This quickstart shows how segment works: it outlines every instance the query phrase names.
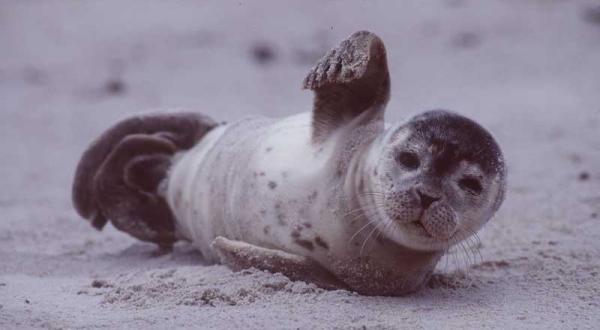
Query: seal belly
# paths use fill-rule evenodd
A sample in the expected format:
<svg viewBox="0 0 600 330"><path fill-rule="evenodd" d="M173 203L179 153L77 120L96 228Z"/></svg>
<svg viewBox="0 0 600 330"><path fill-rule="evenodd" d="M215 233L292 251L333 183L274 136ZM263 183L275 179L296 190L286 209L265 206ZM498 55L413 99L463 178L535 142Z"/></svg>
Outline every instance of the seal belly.
<svg viewBox="0 0 600 330"><path fill-rule="evenodd" d="M214 260L215 256L210 247L212 240L218 236L305 255L321 251L326 253L328 234L315 232L323 225L312 220L324 217L323 212L330 212L325 205L327 198L323 198L331 188L327 173L329 148L325 147L317 149L310 142L311 116L307 113L279 120L247 119L215 129L191 150L183 154L176 160L169 177L167 199L176 217L178 232L200 249L207 259Z"/></svg>
<svg viewBox="0 0 600 330"><path fill-rule="evenodd" d="M322 246L327 246L326 238L314 233L322 221L326 223L323 212L328 212L326 205L330 189L328 172L330 164L328 161L330 153L328 148L317 148L311 142L311 118L309 113L290 117L270 126L260 140L258 149L253 153L248 168L253 173L246 173L243 180L238 181L241 193L235 197L238 204L248 206L244 209L235 207L236 217L244 222L244 227L255 229L245 232L244 241L265 247L273 248L301 255L312 255L319 252L326 252Z"/></svg>

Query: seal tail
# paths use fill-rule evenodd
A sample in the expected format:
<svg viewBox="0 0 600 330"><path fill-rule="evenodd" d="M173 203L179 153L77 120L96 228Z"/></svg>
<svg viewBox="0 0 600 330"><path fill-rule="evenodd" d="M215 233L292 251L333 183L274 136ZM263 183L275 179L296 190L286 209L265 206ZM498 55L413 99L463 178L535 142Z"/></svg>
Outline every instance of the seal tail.
<svg viewBox="0 0 600 330"><path fill-rule="evenodd" d="M216 122L205 116L195 113L167 113L163 114L148 114L130 117L119 122L107 130L94 141L83 154L76 169L72 190L73 203L77 212L100 231L110 219L115 227L141 240L153 242L163 246L169 246L176 241L174 217L167 203L161 193L161 184L168 174L172 156L179 151L190 149L208 132L217 126Z"/></svg>

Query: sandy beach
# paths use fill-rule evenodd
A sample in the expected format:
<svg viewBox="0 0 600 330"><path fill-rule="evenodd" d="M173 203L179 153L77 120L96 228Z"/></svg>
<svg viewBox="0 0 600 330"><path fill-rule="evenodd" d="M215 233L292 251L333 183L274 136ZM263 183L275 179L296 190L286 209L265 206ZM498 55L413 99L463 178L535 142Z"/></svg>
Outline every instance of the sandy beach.
<svg viewBox="0 0 600 330"><path fill-rule="evenodd" d="M0 2L0 256L0 329L42 328L59 329L83 328L324 329L590 329L600 328L600 4L596 1L507 0L381 1L191 1L169 2L145 1L12 1ZM250 115L281 117L311 109L312 93L300 89L305 73L323 53L356 30L371 30L386 42L392 82L392 97L386 111L387 121L399 121L429 109L450 109L474 119L492 132L503 150L508 166L507 197L499 212L477 236L452 250L439 264L433 280L421 292L405 297L364 297L348 291L326 291L302 282L293 282L281 275L249 270L235 273L220 265L208 265L191 246L179 242L172 253L160 253L154 245L140 242L108 226L100 233L77 215L72 206L70 193L73 173L79 157L91 140L120 118L145 111L184 109L202 112L218 120L231 121Z"/></svg>

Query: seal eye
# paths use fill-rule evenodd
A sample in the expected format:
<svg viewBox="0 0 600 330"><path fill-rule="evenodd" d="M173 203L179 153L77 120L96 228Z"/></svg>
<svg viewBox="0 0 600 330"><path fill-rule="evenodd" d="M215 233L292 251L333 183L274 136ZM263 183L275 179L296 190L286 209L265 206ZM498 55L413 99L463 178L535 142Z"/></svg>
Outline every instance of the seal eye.
<svg viewBox="0 0 600 330"><path fill-rule="evenodd" d="M480 194L482 191L482 186L479 180L475 178L469 177L465 177L461 179L460 179L458 183L461 188L462 189L470 192L476 194Z"/></svg>
<svg viewBox="0 0 600 330"><path fill-rule="evenodd" d="M418 157L415 153L411 152L400 152L397 157L397 161L405 167L411 170L413 170L417 169L420 165L420 161Z"/></svg>

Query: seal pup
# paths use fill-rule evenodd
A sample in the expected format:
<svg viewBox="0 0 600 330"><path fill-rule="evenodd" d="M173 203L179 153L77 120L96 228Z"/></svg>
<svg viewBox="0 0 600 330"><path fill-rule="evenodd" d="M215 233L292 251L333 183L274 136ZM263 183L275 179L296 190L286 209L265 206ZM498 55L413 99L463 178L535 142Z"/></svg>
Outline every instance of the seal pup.
<svg viewBox="0 0 600 330"><path fill-rule="evenodd" d="M436 264L447 249L475 233L493 216L503 201L506 173L501 150L491 135L474 121L448 111L429 111L402 123L384 125L384 110L390 94L390 81L384 44L375 34L361 30L353 34L321 59L305 78L303 87L315 93L313 111L281 119L249 118L222 125L198 113L179 113L136 116L119 123L99 137L83 155L75 174L73 197L76 210L99 230L110 220L115 227L137 238L167 247L179 239L191 241L208 260L225 264L235 270L252 267L273 272L280 272L294 280L304 280L325 288L347 288L366 295L402 295L416 290L429 278Z"/></svg>

